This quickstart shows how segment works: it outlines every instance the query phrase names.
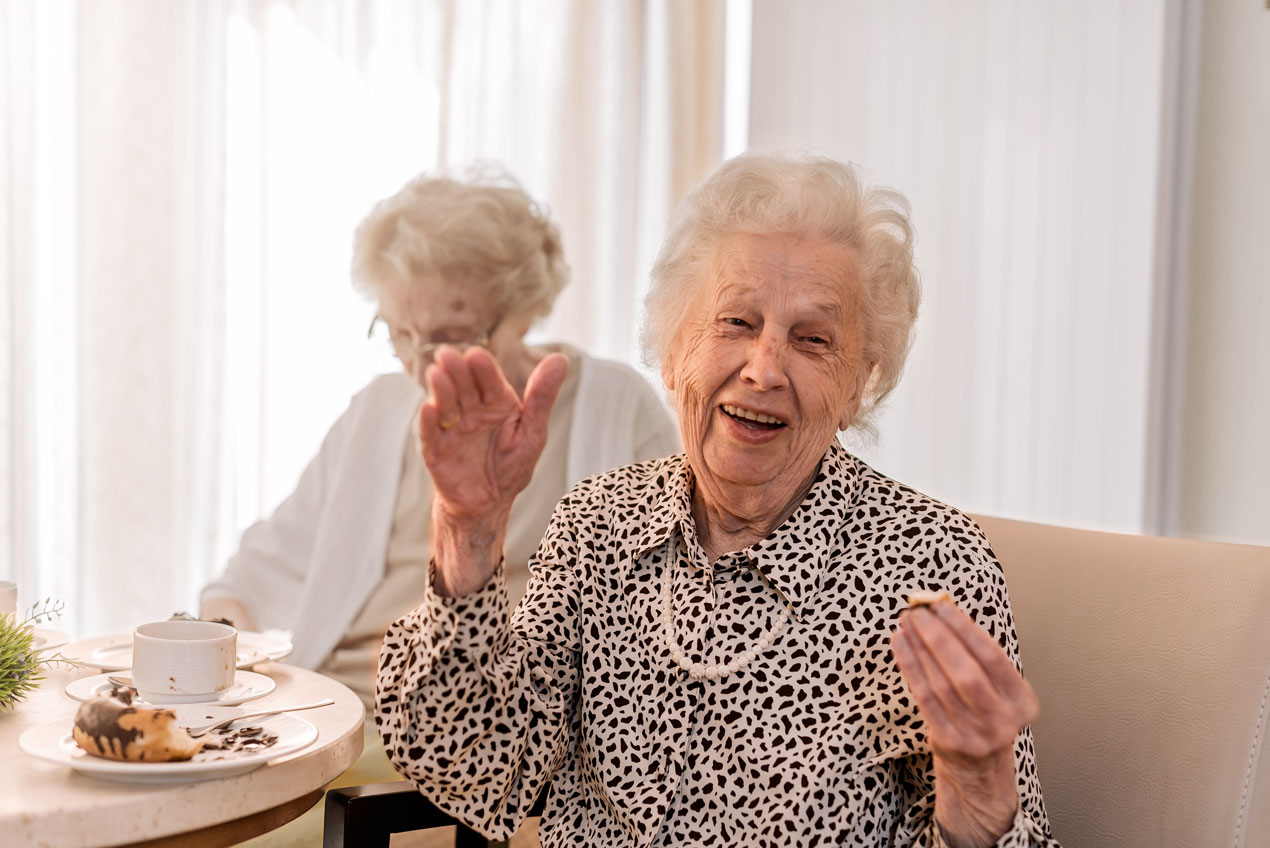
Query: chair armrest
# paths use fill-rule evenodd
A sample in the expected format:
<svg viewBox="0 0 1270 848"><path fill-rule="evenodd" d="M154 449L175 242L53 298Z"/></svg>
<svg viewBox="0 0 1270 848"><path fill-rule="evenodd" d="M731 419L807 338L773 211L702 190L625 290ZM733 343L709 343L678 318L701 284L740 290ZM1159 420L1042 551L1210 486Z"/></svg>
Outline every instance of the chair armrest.
<svg viewBox="0 0 1270 848"><path fill-rule="evenodd" d="M391 834L401 832L451 826L456 826L455 848L486 848L488 842L485 838L431 803L410 782L392 782L350 786L329 790L326 795L324 815L323 848L388 848Z"/></svg>
<svg viewBox="0 0 1270 848"><path fill-rule="evenodd" d="M455 848L483 848L494 843L431 803L407 781L383 783L349 786L329 790L326 794L324 815L323 848L388 848L391 834L456 825ZM529 816L541 815L547 794L544 789Z"/></svg>

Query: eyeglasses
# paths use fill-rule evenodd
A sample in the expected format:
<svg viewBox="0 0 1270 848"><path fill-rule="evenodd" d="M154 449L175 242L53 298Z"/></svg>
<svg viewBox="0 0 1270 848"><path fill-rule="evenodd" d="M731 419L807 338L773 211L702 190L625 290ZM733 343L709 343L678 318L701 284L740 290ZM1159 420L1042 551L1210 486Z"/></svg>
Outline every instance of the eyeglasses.
<svg viewBox="0 0 1270 848"><path fill-rule="evenodd" d="M395 331L377 314L373 319L368 329L367 338L374 338L377 325L382 323L388 332L388 340L394 356L403 362L412 361L417 357L429 362L441 346L446 345L455 348L461 352L473 347L488 347L490 340L501 324L503 316L499 316L487 330L470 339L453 338L444 330L434 333L432 337L417 346L402 334ZM441 339L437 336L448 336Z"/></svg>

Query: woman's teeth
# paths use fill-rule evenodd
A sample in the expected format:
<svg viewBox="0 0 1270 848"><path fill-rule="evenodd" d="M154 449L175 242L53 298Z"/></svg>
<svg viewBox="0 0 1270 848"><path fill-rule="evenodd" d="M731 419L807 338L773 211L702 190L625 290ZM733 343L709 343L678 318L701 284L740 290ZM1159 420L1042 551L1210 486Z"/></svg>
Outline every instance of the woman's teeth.
<svg viewBox="0 0 1270 848"><path fill-rule="evenodd" d="M782 425L784 422L772 416L755 412L739 407L723 404L722 408L726 413L735 417L763 424L778 425Z"/></svg>

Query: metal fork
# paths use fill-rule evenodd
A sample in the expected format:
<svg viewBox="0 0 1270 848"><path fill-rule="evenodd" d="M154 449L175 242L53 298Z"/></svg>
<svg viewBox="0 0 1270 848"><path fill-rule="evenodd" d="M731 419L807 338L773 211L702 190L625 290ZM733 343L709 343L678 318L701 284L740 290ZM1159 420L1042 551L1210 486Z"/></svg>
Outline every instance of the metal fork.
<svg viewBox="0 0 1270 848"><path fill-rule="evenodd" d="M294 706L290 706L236 715L209 724L184 728L191 738L198 738L215 730L226 727L241 720L271 716L277 714L317 708L331 705L335 702L330 698L317 702Z"/></svg>

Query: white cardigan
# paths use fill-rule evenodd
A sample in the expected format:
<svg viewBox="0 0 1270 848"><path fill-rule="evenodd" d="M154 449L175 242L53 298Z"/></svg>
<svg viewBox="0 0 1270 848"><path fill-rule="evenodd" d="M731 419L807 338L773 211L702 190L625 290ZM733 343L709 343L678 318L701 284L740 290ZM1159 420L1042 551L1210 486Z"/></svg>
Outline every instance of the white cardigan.
<svg viewBox="0 0 1270 848"><path fill-rule="evenodd" d="M422 392L412 379L401 373L378 377L356 395L326 436L316 457L309 463L292 494L267 518L245 530L239 551L230 559L223 575L204 588L201 601L228 596L242 600L262 629L291 630L294 650L287 662L306 668L317 668L342 637L383 576L405 441L409 436ZM611 468L680 451L679 435L669 411L651 386L629 366L578 354L581 365L571 422L566 471L569 484Z"/></svg>

